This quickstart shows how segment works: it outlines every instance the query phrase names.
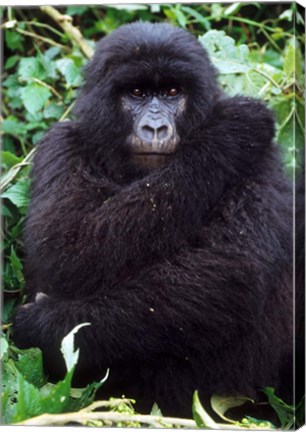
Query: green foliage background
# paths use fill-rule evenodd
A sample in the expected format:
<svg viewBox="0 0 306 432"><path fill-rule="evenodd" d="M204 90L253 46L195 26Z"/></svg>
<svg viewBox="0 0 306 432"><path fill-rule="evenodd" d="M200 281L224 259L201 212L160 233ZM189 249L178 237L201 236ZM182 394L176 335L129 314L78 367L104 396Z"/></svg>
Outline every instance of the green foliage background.
<svg viewBox="0 0 306 432"><path fill-rule="evenodd" d="M3 263L3 301L1 353L10 370L10 379L14 389L6 395L9 401L5 412L6 422L18 421L46 411L48 405L41 402L39 410L19 405L16 412L16 394L29 382L36 390L47 384L41 368L40 354L36 353L32 358L39 369L29 375L24 358L33 354L19 352L10 342L10 323L14 309L18 303L27 301L24 289L22 228L29 200L29 171L36 144L54 122L69 119L78 90L82 84L82 69L88 60L81 47L55 22L41 8L4 8L2 12L2 28L4 40L4 61L2 75L2 171L1 188L3 224L3 243L2 247ZM71 18L71 23L79 28L89 47L94 49L97 40L123 24L137 20L156 22L166 21L189 30L196 35L208 51L213 62L218 69L220 84L229 95L242 94L260 98L266 102L275 113L276 125L276 138L283 151L284 162L290 176L300 166L304 143L304 74L302 53L304 49L304 20L296 4L248 3L226 4L177 4L131 5L104 7L74 6L58 9L61 13ZM62 412L58 407L54 412Z"/></svg>

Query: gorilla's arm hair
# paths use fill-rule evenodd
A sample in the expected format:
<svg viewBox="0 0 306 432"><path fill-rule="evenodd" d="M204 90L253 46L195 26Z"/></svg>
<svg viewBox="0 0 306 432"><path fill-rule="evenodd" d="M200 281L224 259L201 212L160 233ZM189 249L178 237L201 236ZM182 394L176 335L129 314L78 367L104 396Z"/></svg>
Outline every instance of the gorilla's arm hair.
<svg viewBox="0 0 306 432"><path fill-rule="evenodd" d="M256 166L259 155L264 154L273 134L273 123L270 114L262 104L242 98L231 98L218 102L206 124L201 130L193 132L194 137L181 145L182 150L169 165L141 179L123 187L114 184L108 179L99 179L100 185L93 185L84 180L77 168L84 155L80 152L77 137L71 130L71 124L59 125L47 135L41 146L35 161L32 201L25 232L29 233L27 254L31 257L28 271L38 276L34 291L41 291L45 285L49 286L51 295L60 290L62 295L73 296L76 283L78 296L82 293L92 294L98 285L109 285L124 277L126 265L130 271L156 259L164 259L180 249L186 240L186 233L195 232L223 191L224 183L250 173L230 171L237 165L237 158L242 159L241 167L252 171L252 157ZM79 280L73 279L76 272ZM245 165L242 158L247 158ZM213 167L206 170L202 167Z"/></svg>
<svg viewBox="0 0 306 432"><path fill-rule="evenodd" d="M232 343L232 339L238 330L241 338L253 330L252 326L259 318L264 296L261 276L257 272L258 268L250 262L250 257L243 253L237 258L237 250L228 247L227 251L191 250L185 251L176 258L176 262L156 265L141 273L137 279L121 285L106 295L100 292L84 298L72 300L49 297L43 297L25 307L20 308L15 320L15 341L20 348L34 346L40 347L57 364L61 339L75 326L81 323L90 322L91 326L80 330L76 338L77 345L80 349L79 372L88 369L96 370L118 365L123 361L138 361L153 360L169 352L182 361L195 354L194 339L190 340L190 335L195 333L208 344L207 349L213 351ZM95 349L100 353L98 358L92 353ZM23 337L25 329L27 336L26 342ZM234 319L239 313L240 321ZM209 337L212 331L215 338ZM241 304L247 305L241 310ZM202 322L205 315L205 326Z"/></svg>

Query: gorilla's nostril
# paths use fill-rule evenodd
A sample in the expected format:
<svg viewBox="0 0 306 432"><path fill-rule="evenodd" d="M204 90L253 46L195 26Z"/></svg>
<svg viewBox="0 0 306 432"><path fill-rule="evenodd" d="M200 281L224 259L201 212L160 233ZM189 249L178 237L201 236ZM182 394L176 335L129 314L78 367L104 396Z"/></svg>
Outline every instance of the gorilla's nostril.
<svg viewBox="0 0 306 432"><path fill-rule="evenodd" d="M167 138L169 130L168 126L162 125L164 126L162 126L158 128L157 129L157 139L159 140L163 140L163 139Z"/></svg>
<svg viewBox="0 0 306 432"><path fill-rule="evenodd" d="M141 129L142 137L144 139L149 142L150 142L154 139L155 129L147 125L143 125Z"/></svg>
<svg viewBox="0 0 306 432"><path fill-rule="evenodd" d="M170 134L170 129L169 125L163 124L159 121L158 124L150 124L149 122L140 126L139 137L143 140L147 142L152 142L155 138L155 140L160 141L164 140L168 138Z"/></svg>

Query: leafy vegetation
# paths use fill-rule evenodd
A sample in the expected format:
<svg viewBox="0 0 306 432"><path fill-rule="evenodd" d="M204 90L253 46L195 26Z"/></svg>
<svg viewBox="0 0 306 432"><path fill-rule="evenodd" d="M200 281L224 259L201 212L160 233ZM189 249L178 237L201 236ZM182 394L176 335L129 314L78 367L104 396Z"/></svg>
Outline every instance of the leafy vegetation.
<svg viewBox="0 0 306 432"><path fill-rule="evenodd" d="M200 404L197 393L194 398L194 420L175 421L163 417L155 406L150 417L139 416L134 411L131 401L126 399L92 403L96 392L102 383L94 383L82 390L71 389L71 382L77 355L73 355L72 334L67 348L67 339L63 341L65 359L68 363L68 371L64 380L56 384L49 383L43 371L41 353L38 349L19 350L10 341L10 325L15 306L26 301L25 282L23 272L22 228L29 200L29 172L36 144L54 122L69 119L78 90L82 84L82 69L93 51L97 40L125 23L141 19L156 22L166 21L192 31L208 51L213 62L219 71L220 84L229 95L242 94L261 98L273 109L276 120L276 138L283 151L284 162L290 175L300 166L304 140L304 72L302 59L304 22L296 4L235 3L226 5L216 3L194 5L166 4L113 6L109 7L70 6L57 11L50 7L32 8L6 8L3 12L3 24L5 51L2 81L2 121L1 132L3 137L1 190L3 223L3 269L4 301L2 319L1 355L3 361L2 420L6 423L29 421L33 424L63 424L74 422L89 425L167 426L216 428L216 424ZM221 419L232 427L259 428L274 428L270 422L247 417L236 423L225 415L228 409L241 404L245 398L221 400L214 398L211 405ZM295 419L295 408L277 398L272 389L266 389L267 399L277 414L283 428L293 427ZM65 14L63 21L58 19L59 14ZM44 412L56 417L43 417Z"/></svg>

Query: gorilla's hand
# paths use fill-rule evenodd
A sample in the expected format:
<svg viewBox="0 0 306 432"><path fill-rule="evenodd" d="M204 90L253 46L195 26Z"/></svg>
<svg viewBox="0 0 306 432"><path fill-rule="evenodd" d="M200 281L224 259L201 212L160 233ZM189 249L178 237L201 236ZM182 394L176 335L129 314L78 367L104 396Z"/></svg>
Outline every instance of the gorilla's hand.
<svg viewBox="0 0 306 432"><path fill-rule="evenodd" d="M37 338L40 337L40 332L37 331L37 328L41 327L41 318L44 314L45 305L48 303L50 298L45 294L40 292L36 296L34 302L30 302L18 307L14 317L14 341L19 348L23 349L40 346L40 344ZM27 337L24 337L26 333Z"/></svg>

